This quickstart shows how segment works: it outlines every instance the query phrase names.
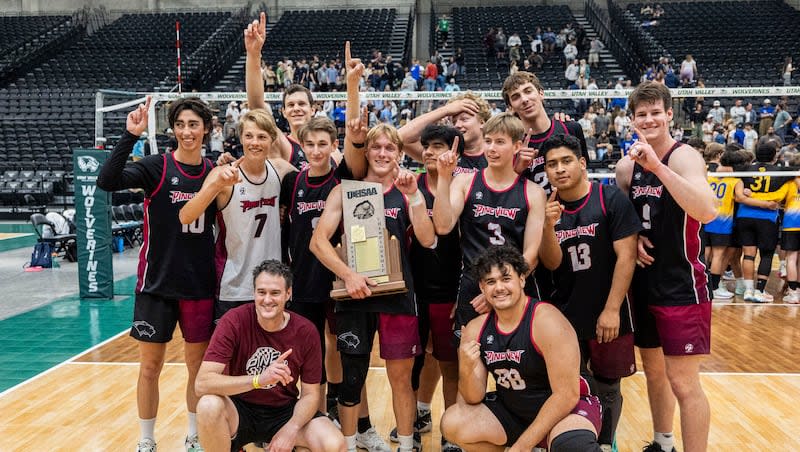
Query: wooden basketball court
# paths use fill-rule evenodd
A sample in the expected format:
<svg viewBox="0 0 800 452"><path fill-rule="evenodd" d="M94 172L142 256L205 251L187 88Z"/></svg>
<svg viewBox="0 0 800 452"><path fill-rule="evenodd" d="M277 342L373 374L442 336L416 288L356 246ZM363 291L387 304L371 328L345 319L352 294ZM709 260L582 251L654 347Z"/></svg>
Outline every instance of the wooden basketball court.
<svg viewBox="0 0 800 452"><path fill-rule="evenodd" d="M753 450L800 450L800 415L796 406L800 385L800 363L796 358L800 353L800 306L780 304L757 305L734 302L715 305L713 312L712 339L713 354L704 362L702 381L712 406L712 422L709 443L710 451ZM138 369L135 343L125 332L27 381L0 394L0 451L55 450L82 451L97 450L131 450L139 437L134 394ZM185 368L181 362L182 345L179 336L170 343L161 382L161 403L156 432L161 451L182 451L186 425L184 402ZM623 381L624 406L618 436L619 451L639 451L652 435L644 379L641 372ZM373 423L386 439L394 424L388 384L382 362L374 357L368 380L368 391ZM429 451L439 450L440 432L435 421L433 432L423 435L423 447ZM434 419L438 419L443 410L439 390L433 404ZM680 435L676 418L676 434Z"/></svg>

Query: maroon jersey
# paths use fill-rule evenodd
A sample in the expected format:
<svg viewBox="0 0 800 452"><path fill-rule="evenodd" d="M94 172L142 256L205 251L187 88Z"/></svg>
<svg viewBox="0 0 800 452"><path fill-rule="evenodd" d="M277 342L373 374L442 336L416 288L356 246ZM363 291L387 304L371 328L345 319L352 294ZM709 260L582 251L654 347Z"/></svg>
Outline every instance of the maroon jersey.
<svg viewBox="0 0 800 452"><path fill-rule="evenodd" d="M217 325L203 360L226 364L225 374L233 376L261 374L275 359L288 350L293 350L286 360L294 380L288 385L279 384L263 389L253 389L238 395L240 399L250 403L275 407L287 405L299 397L298 380L308 384L317 384L321 383L322 365L321 348L318 331L310 321L295 313L289 313L290 318L287 324L282 330L275 332L267 332L258 324L255 304L249 303L229 311L222 317Z"/></svg>

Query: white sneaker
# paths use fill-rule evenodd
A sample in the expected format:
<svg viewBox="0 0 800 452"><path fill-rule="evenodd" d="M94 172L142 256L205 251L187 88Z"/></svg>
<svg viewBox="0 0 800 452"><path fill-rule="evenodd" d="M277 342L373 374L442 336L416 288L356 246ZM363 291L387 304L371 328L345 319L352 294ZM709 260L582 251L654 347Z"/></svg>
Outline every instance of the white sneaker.
<svg viewBox="0 0 800 452"><path fill-rule="evenodd" d="M723 273L722 278L723 280L732 281L736 279L732 271L733 270L728 270Z"/></svg>
<svg viewBox="0 0 800 452"><path fill-rule="evenodd" d="M757 290L754 290L752 297L748 300L746 297L745 300L757 303L770 303L775 299L771 294Z"/></svg>
<svg viewBox="0 0 800 452"><path fill-rule="evenodd" d="M137 452L157 452L157 447L156 442L150 438L146 438L138 442L137 447Z"/></svg>
<svg viewBox="0 0 800 452"><path fill-rule="evenodd" d="M734 297L734 293L731 292L727 290L724 286L720 285L717 289L713 291L713 299L716 300L723 300L730 299Z"/></svg>
<svg viewBox="0 0 800 452"><path fill-rule="evenodd" d="M198 435L194 435L190 437L186 437L185 442L185 448L186 452L204 452L204 450L200 444L199 441Z"/></svg>
<svg viewBox="0 0 800 452"><path fill-rule="evenodd" d="M356 444L358 448L365 449L369 452L391 452L391 449L383 439L377 432L373 426L365 432L356 434Z"/></svg>
<svg viewBox="0 0 800 452"><path fill-rule="evenodd" d="M743 299L746 301L755 301L754 290L750 289L748 289L744 291L743 295Z"/></svg>
<svg viewBox="0 0 800 452"><path fill-rule="evenodd" d="M784 303L793 304L800 304L800 291L796 290L789 290L786 295L782 298Z"/></svg>
<svg viewBox="0 0 800 452"><path fill-rule="evenodd" d="M779 274L780 278L786 278L787 276L786 264L785 261L781 261L783 262L780 262L779 270Z"/></svg>

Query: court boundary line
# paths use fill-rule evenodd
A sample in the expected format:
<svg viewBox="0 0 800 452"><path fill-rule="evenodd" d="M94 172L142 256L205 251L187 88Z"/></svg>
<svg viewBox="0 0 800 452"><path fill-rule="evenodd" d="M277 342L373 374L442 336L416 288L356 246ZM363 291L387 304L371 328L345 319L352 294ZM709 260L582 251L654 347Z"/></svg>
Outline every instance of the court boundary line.
<svg viewBox="0 0 800 452"><path fill-rule="evenodd" d="M721 307L731 306L754 307L768 306L775 307L800 307L800 304L794 304L782 302L778 303L769 302L769 303L742 302L713 302L712 307L720 306Z"/></svg>
<svg viewBox="0 0 800 452"><path fill-rule="evenodd" d="M126 329L93 346L78 353L63 361L58 364L27 379L1 392L0 393L0 398L24 385L34 381L68 364L80 356L103 346L129 332L129 328Z"/></svg>

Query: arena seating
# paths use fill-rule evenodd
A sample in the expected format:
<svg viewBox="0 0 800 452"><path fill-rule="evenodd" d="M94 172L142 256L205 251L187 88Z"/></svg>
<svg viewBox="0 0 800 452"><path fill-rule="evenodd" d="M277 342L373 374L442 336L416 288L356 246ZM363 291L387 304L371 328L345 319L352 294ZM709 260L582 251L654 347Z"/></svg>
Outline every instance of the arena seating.
<svg viewBox="0 0 800 452"><path fill-rule="evenodd" d="M647 28L643 33L651 48L657 50L651 55L658 59L660 47L673 58L677 66L687 54L693 55L706 86L765 86L782 84L780 73L784 57L797 54L800 44L800 36L797 32L800 21L800 12L782 2L754 1L691 1L663 3L664 13L660 18L657 26ZM627 13L639 21L644 20L640 13L644 4L636 3L627 5Z"/></svg>
<svg viewBox="0 0 800 452"><path fill-rule="evenodd" d="M68 16L0 16L0 29L4 30L0 38L0 84L17 71L23 70L40 57L76 38L80 33L79 29Z"/></svg>

